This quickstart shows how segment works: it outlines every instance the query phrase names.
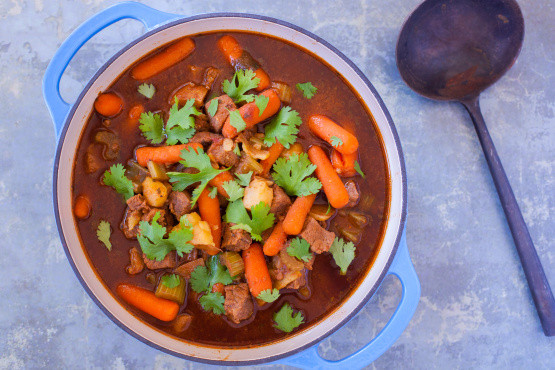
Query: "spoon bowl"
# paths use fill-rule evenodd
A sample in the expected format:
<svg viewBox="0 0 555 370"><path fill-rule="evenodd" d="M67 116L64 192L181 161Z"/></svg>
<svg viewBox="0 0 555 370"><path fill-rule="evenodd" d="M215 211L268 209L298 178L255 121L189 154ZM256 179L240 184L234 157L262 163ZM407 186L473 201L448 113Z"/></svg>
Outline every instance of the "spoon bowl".
<svg viewBox="0 0 555 370"><path fill-rule="evenodd" d="M515 0L426 0L410 16L405 23L399 37L396 50L397 65L401 76L408 86L418 93L431 99L457 101L464 105L471 116L511 231L544 332L548 336L555 336L555 301L540 261L502 165L481 113L479 103L479 94L498 80L514 63L520 51L524 36L524 22L521 10Z"/></svg>

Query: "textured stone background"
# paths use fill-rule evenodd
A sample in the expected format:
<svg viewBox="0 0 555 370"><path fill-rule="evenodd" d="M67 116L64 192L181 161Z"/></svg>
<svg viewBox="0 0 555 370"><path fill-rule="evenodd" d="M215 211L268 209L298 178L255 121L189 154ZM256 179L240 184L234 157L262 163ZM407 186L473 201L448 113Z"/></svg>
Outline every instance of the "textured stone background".
<svg viewBox="0 0 555 370"><path fill-rule="evenodd" d="M555 341L544 337L490 175L470 121L462 107L454 103L437 103L417 96L404 85L395 66L394 47L402 22L421 0L301 1L151 1L144 2L165 11L188 15L219 11L250 12L280 18L305 28L328 40L354 61L372 81L388 107L398 129L405 153L409 184L408 245L422 284L422 299L413 320L396 344L370 367L398 369L461 368L555 368ZM41 94L41 82L45 68L60 43L84 20L116 1L0 0L0 261L0 368L185 368L201 366L166 355L139 342L122 331L101 312L81 288L62 251L52 212L51 185L55 140L52 124ZM555 75L554 10L551 0L520 0L526 23L526 36L520 59L505 77L481 96L484 114L550 282L555 287L555 201L554 178L555 151L554 124ZM363 345L383 326L398 302L400 285L393 279L387 280L368 305L350 323L322 343L320 350L326 358L339 359ZM136 21L122 21L95 37L77 54L62 82L63 96L72 101L92 75L113 53L142 32L142 26Z"/></svg>

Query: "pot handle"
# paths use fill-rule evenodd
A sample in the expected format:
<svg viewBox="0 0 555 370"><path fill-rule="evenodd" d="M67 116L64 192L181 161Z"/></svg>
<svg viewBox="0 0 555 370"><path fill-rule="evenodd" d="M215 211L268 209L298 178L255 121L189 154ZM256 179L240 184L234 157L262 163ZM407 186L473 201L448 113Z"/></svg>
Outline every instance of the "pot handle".
<svg viewBox="0 0 555 370"><path fill-rule="evenodd" d="M93 36L108 26L120 20L130 18L140 21L148 31L162 24L179 17L179 15L162 12L136 2L122 2L107 8L96 14L87 20L71 33L69 37L63 42L51 60L46 70L43 80L43 95L53 120L57 139L58 138L68 113L70 109L71 105L62 98L59 90L60 80L69 63L78 50Z"/></svg>
<svg viewBox="0 0 555 370"><path fill-rule="evenodd" d="M421 289L419 281L410 258L406 242L405 231L403 231L399 247L387 274L392 274L398 277L402 285L402 296L399 305L386 325L370 342L356 352L341 360L333 361L323 359L318 352L319 343L299 353L278 361L276 363L292 366L304 369L324 369L341 368L358 369L367 366L379 357L392 346L406 328L414 313L419 302Z"/></svg>

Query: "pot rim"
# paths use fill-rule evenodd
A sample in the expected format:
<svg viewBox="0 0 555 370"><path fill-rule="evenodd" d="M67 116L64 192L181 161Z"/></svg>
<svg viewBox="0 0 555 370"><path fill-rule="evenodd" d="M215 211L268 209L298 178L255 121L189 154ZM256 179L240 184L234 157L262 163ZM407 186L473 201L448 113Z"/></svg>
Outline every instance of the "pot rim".
<svg viewBox="0 0 555 370"><path fill-rule="evenodd" d="M132 336L142 342L165 353L181 358L197 362L216 365L228 365L232 366L261 364L271 362L288 357L303 351L319 343L342 327L349 321L365 306L376 291L385 277L396 254L398 249L406 220L407 206L407 188L406 171L403 153L399 137L390 114L376 89L362 71L347 57L339 50L322 38L303 28L282 20L271 17L247 13L217 12L184 17L162 24L146 32L126 45L105 62L89 80L71 107L64 121L57 145L53 171L53 201L56 224L66 256L75 275L89 296L107 317L119 327ZM147 38L161 31L179 24L211 18L243 18L259 20L290 28L306 36L323 45L340 58L352 69L369 89L385 117L394 140L395 148L398 154L401 180L401 212L399 218L399 226L395 240L388 259L375 283L356 307L347 315L330 329L319 336L298 347L279 354L251 360L221 360L201 358L177 352L157 344L144 337L127 326L108 310L94 294L81 275L71 255L62 227L60 213L58 205L58 172L62 149L69 126L80 103L91 87L108 66L129 49ZM328 317L328 313L319 322L325 321ZM270 34L279 39L279 35ZM351 295L344 300L349 300Z"/></svg>

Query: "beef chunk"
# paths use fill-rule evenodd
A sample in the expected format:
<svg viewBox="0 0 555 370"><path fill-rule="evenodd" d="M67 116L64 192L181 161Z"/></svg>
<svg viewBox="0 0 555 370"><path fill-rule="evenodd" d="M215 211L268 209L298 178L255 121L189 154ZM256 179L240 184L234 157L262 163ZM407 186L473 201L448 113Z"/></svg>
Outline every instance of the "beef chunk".
<svg viewBox="0 0 555 370"><path fill-rule="evenodd" d="M274 287L278 289L286 288L297 289L307 284L304 276L306 271L305 264L294 257L289 255L285 249L288 247L289 241L286 245L276 256L272 257L272 261L269 270L270 275L274 281Z"/></svg>
<svg viewBox="0 0 555 370"><path fill-rule="evenodd" d="M224 227L223 239L222 244L222 249L238 252L243 250L248 249L252 242L251 234L242 229L230 229L235 224L226 223Z"/></svg>
<svg viewBox="0 0 555 370"><path fill-rule="evenodd" d="M130 210L134 211L139 210L141 210L149 208L149 207L146 202L146 200L142 194L138 194L128 199L126 202Z"/></svg>
<svg viewBox="0 0 555 370"><path fill-rule="evenodd" d="M239 162L239 156L233 152L235 145L234 141L227 138L219 140L214 140L207 152L207 153L212 161L216 162L225 167L231 167L235 165Z"/></svg>
<svg viewBox="0 0 555 370"><path fill-rule="evenodd" d="M325 230L313 217L308 217L303 229L299 236L306 240L311 246L311 251L318 254L329 251L330 248L335 238L335 233Z"/></svg>
<svg viewBox="0 0 555 370"><path fill-rule="evenodd" d="M191 197L188 192L184 191L182 192L172 191L168 197L169 203L169 209L175 216L178 220L184 215L190 213L192 209Z"/></svg>
<svg viewBox="0 0 555 370"><path fill-rule="evenodd" d="M348 181L345 183L345 187L348 193L349 197L349 201L346 206L347 207L354 207L358 202L360 195L355 182L353 181Z"/></svg>
<svg viewBox="0 0 555 370"><path fill-rule="evenodd" d="M280 217L285 216L290 207L292 203L291 199L289 197L282 188L275 184L273 186L273 200L271 206L270 212L275 214L276 217Z"/></svg>
<svg viewBox="0 0 555 370"><path fill-rule="evenodd" d="M161 214L157 222L163 226L167 226L171 225L171 218L166 209L159 208L155 208L148 206L143 195L137 194L127 200L127 207L121 227L124 234L128 239L136 238L139 231L139 222L142 221L151 222L157 212Z"/></svg>
<svg viewBox="0 0 555 370"><path fill-rule="evenodd" d="M176 265L176 253L177 252L173 251L169 253L168 253L162 261L158 261L149 259L144 253L143 255L143 259L145 264L147 268L151 270L167 268L174 268Z"/></svg>
<svg viewBox="0 0 555 370"><path fill-rule="evenodd" d="M189 142L202 144L204 146L213 143L214 141L223 140L223 136L209 132L197 132L189 141Z"/></svg>
<svg viewBox="0 0 555 370"><path fill-rule="evenodd" d="M144 262L142 258L142 254L139 250L138 248L134 247L129 250L130 266L129 264L126 268L126 272L131 275L134 275L139 273L143 271L144 266Z"/></svg>
<svg viewBox="0 0 555 370"><path fill-rule="evenodd" d="M207 115L201 113L194 118L195 122L195 129L198 133L199 132L211 131L212 127L209 122L208 119Z"/></svg>
<svg viewBox="0 0 555 370"><path fill-rule="evenodd" d="M253 313L254 307L247 283L241 283L239 284L225 286L225 299L224 306L227 316L232 322L237 323L250 317Z"/></svg>
<svg viewBox="0 0 555 370"><path fill-rule="evenodd" d="M184 85L173 95L170 98L169 104L172 105L174 104L174 98L177 97L180 105L184 105L188 99L195 99L194 106L199 109L203 104L205 98L208 92L208 87L201 85L197 85L191 82L189 82Z"/></svg>
<svg viewBox="0 0 555 370"><path fill-rule="evenodd" d="M205 71L203 80L202 84L208 88L208 89L212 89L212 87L215 81L219 76L222 72L218 69L213 67L207 67Z"/></svg>
<svg viewBox="0 0 555 370"><path fill-rule="evenodd" d="M205 262L203 258L198 258L198 259L185 263L176 268L175 268L173 272L180 275L185 278L188 279L190 278L192 272L199 266L204 266Z"/></svg>
<svg viewBox="0 0 555 370"><path fill-rule="evenodd" d="M85 169L86 173L93 173L99 170L104 164L104 162L101 157L101 146L97 144L91 143L87 148L84 159L85 163Z"/></svg>
<svg viewBox="0 0 555 370"><path fill-rule="evenodd" d="M229 112L237 109L236 105L231 98L227 95L222 95L207 102L206 106L207 112L209 107L213 102L218 101L218 104L216 112L213 116L208 115L211 124L215 132L220 132L225 122L229 116Z"/></svg>

